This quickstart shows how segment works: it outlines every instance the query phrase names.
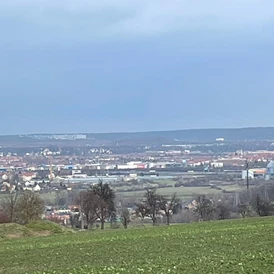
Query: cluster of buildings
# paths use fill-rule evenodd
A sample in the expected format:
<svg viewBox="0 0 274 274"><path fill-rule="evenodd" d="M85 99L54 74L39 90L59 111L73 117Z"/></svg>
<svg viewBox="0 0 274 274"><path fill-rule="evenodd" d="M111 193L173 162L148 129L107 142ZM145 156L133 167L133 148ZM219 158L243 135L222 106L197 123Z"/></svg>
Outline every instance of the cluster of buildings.
<svg viewBox="0 0 274 274"><path fill-rule="evenodd" d="M0 171L15 170L42 170L48 168L51 160L54 167L58 169L62 168L67 169L71 168L75 166L87 167L100 170L101 169L109 170L114 169L120 170L143 169L147 169L186 168L206 166L213 168L222 168L232 166L240 168L244 166L246 161L251 162L264 164L274 159L274 151L264 151L246 152L238 151L235 153L229 153L220 155L194 152L188 152L179 150L157 151L148 151L144 153L120 154L112 154L108 149L94 149L90 149L92 155L84 156L65 156L58 152L53 152L48 149L41 149L39 153L27 153L23 156L19 156L15 153L0 154Z"/></svg>
<svg viewBox="0 0 274 274"><path fill-rule="evenodd" d="M40 154L27 153L23 156L19 156L11 153L0 155L0 177L2 182L10 185L11 179L8 175L14 173L19 175L16 180L24 183L35 181L51 181L59 177L72 178L85 178L93 175L108 176L111 172L123 175L142 173L148 173L152 171L161 172L174 172L178 171L185 172L194 170L199 172L237 170L242 172L242 180L248 176L250 179L258 177L268 179L274 176L274 162L270 162L274 157L274 151L256 151L244 152L240 150L233 153L219 154L193 152L182 150L152 151L147 151L142 153L116 154L107 153L109 150L94 149L94 154L90 156L64 156L59 153L54 154L48 149L44 148L40 150ZM250 167L248 171L246 169L246 162L250 163ZM26 185L23 187L30 187Z"/></svg>

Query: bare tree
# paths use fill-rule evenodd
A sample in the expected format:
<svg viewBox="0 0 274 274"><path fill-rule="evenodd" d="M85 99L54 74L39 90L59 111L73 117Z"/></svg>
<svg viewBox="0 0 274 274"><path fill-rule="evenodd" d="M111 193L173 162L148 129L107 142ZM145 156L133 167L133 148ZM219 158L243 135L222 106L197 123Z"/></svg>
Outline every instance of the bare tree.
<svg viewBox="0 0 274 274"><path fill-rule="evenodd" d="M147 189L145 195L146 214L147 217L151 218L152 222L153 222L153 226L155 226L157 222L157 216L159 212L160 208L159 206L160 204L160 196L156 193L156 189Z"/></svg>
<svg viewBox="0 0 274 274"><path fill-rule="evenodd" d="M236 201L237 203L238 210L243 219L251 213L250 198L250 194L251 195L250 191L246 190L239 193L238 194L238 200Z"/></svg>
<svg viewBox="0 0 274 274"><path fill-rule="evenodd" d="M121 213L121 221L125 229L129 228L128 227L128 225L130 221L130 213L128 209L129 208L124 208L126 207L122 208Z"/></svg>
<svg viewBox="0 0 274 274"><path fill-rule="evenodd" d="M201 195L203 196L198 196L196 200L197 201L197 205L195 209L194 208L194 212L198 214L201 220L208 220L212 219L214 211L215 211L214 204L212 200L208 198L207 199L205 195Z"/></svg>
<svg viewBox="0 0 274 274"><path fill-rule="evenodd" d="M218 201L216 207L217 219L222 220L224 220L230 218L231 214L231 209L227 202L223 201Z"/></svg>
<svg viewBox="0 0 274 274"><path fill-rule="evenodd" d="M35 220L40 219L44 211L44 203L43 201L38 194L28 191L27 191L20 195L20 196L18 200L18 211L18 216L19 222L26 224Z"/></svg>
<svg viewBox="0 0 274 274"><path fill-rule="evenodd" d="M5 214L8 218L9 222L15 222L17 218L17 214L19 209L18 206L18 201L19 195L17 192L14 194L7 194L3 197L1 198L0 203L0 207L1 209Z"/></svg>
<svg viewBox="0 0 274 274"><path fill-rule="evenodd" d="M89 191L84 191L86 192L81 192L79 196L79 201L81 218L85 217L87 224L88 229L90 229L96 220L97 219L96 212L97 200L98 198L93 192Z"/></svg>
<svg viewBox="0 0 274 274"><path fill-rule="evenodd" d="M170 199L163 197L165 196L160 196L159 203L159 208L164 211L166 217L166 221L167 225L170 225L170 221L172 216L175 212L176 209L180 203L179 198L178 200L175 192Z"/></svg>
<svg viewBox="0 0 274 274"><path fill-rule="evenodd" d="M269 216L271 215L273 211L273 207L271 203L262 199L257 193L257 195L253 202L252 200L252 205L255 210L259 216Z"/></svg>
<svg viewBox="0 0 274 274"><path fill-rule="evenodd" d="M149 211L147 204L143 203L137 203L136 206L137 207L135 211L135 214L136 216L141 218L142 225L144 226L144 218L148 215Z"/></svg>
<svg viewBox="0 0 274 274"><path fill-rule="evenodd" d="M239 203L238 206L238 210L242 217L243 218L245 218L248 214L249 216L250 210L250 208L248 204L246 203Z"/></svg>
<svg viewBox="0 0 274 274"><path fill-rule="evenodd" d="M101 229L104 229L104 226L107 218L113 216L113 214L116 210L114 202L115 198L115 194L113 190L113 189L110 188L109 184L105 183L105 184L100 180L98 184L91 186L91 190L90 190L96 198L95 201L95 213L96 217L100 219L101 223Z"/></svg>

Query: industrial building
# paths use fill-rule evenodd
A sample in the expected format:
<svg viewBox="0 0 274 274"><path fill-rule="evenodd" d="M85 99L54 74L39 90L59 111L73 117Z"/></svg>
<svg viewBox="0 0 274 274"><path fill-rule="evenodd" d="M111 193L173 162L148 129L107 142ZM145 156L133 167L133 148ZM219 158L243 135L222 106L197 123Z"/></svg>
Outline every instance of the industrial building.
<svg viewBox="0 0 274 274"><path fill-rule="evenodd" d="M248 173L248 178L251 179L260 178L264 178L266 174L266 169L264 168L260 169L250 169L247 171L248 170L243 170L242 173L242 180L247 179L247 175Z"/></svg>

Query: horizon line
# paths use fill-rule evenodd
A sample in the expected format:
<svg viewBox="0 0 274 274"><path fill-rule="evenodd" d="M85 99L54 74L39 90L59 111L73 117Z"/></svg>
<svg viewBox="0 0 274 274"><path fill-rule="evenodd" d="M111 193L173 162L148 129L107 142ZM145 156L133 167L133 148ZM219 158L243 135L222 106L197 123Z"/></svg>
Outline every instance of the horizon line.
<svg viewBox="0 0 274 274"><path fill-rule="evenodd" d="M17 136L24 136L26 137L32 135L71 135L84 134L82 135L89 134L96 134L94 135L103 134L128 134L149 133L169 132L184 131L189 131L210 130L233 130L254 129L268 129L273 128L274 130L274 126L252 126L248 127L230 127L224 128L226 127L218 128L197 128L177 129L161 130L141 131L129 131L99 132L75 132L49 133L32 133L4 134L0 134L0 137Z"/></svg>

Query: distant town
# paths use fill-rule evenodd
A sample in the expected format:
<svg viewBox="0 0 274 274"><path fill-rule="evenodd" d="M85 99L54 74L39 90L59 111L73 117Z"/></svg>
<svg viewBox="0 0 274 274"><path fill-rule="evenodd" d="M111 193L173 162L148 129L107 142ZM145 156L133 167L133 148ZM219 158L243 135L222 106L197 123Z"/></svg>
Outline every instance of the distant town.
<svg viewBox="0 0 274 274"><path fill-rule="evenodd" d="M90 186L96 184L100 181L108 183L115 192L118 200L126 201L129 208L133 210L135 202L142 198L145 190L154 188L161 194L170 196L175 192L183 205L192 203L194 198L199 194L213 195L227 193L234 195L237 201L237 194L247 187L259 186L272 181L274 177L274 139L230 140L220 134L210 141L184 141L176 138L167 132L165 137L157 135L152 139L153 133L143 134L130 134L130 139L123 136L100 136L100 138L87 134L70 134L24 135L9 137L0 136L0 190L1 194L14 193L18 191L31 191L41 194L48 208L59 208L59 210L68 210L75 205L76 196L82 191L88 190ZM202 139L199 135L197 139Z"/></svg>

